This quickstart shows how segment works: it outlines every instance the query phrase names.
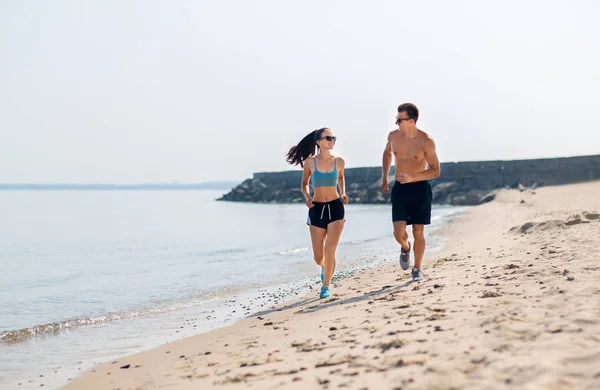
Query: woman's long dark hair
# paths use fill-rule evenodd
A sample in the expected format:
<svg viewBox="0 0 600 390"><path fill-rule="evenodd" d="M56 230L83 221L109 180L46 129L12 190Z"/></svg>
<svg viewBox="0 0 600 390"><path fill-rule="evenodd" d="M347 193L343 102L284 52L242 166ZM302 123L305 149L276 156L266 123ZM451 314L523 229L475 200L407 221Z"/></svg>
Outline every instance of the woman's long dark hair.
<svg viewBox="0 0 600 390"><path fill-rule="evenodd" d="M315 155L316 148L318 147L317 142L321 137L322 133L328 128L321 128L310 133L301 140L296 146L292 146L288 152L286 160L289 164L294 165L299 165L303 167L303 162L309 157Z"/></svg>

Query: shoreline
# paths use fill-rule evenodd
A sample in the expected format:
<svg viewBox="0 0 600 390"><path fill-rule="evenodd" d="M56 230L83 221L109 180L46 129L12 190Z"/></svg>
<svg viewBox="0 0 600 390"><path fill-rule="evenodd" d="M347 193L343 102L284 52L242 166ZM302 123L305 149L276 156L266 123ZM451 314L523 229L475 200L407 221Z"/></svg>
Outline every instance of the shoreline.
<svg viewBox="0 0 600 390"><path fill-rule="evenodd" d="M593 182L524 192L501 191L495 201L470 209L443 228L448 243L437 255L424 260L426 281L413 284L395 263L366 270L334 285L332 297L321 301L312 294L273 309L257 313L232 325L171 343L99 366L74 379L64 389L171 388L344 388L502 388L510 384L522 388L592 388L600 384L600 319L600 290L597 286L597 276L600 266L595 258L600 238L600 201L592 194L600 189L600 182Z"/></svg>
<svg viewBox="0 0 600 390"><path fill-rule="evenodd" d="M11 356L22 363L15 365L7 364L6 376L1 382L8 386L23 388L36 388L43 384L47 388L56 388L67 385L72 378L105 362L150 350L164 344L231 325L264 308L292 300L319 289L317 266L313 278L291 281L297 277L287 277L285 282L254 287L249 290L240 290L235 293L204 304L160 313L136 315L130 318L90 325L79 325L52 333L38 335L23 342L6 344L5 357ZM390 237L369 238L362 240L352 240L341 244L338 250L339 267L334 282L341 281L367 269L376 267L383 263L395 262L395 241ZM20 350L33 351L43 345L52 345L53 359L39 359L29 364L30 369L23 367L29 359ZM464 211L464 208L442 207L433 215L438 228ZM443 237L438 236L436 229L432 229L430 236L433 247L440 248ZM88 353L82 354L80 349L91 337L94 341L86 349ZM312 269L312 262L306 262L301 268ZM304 254L310 248L301 248ZM387 255L393 253L394 259Z"/></svg>
<svg viewBox="0 0 600 390"><path fill-rule="evenodd" d="M212 292L202 298L202 302L198 304L191 302L166 301L157 306L141 307L122 312L111 312L104 314L99 314L88 317L63 319L59 321L6 331L0 334L0 345L15 345L32 340L38 336L48 337L65 331L76 330L82 328L110 324L118 321L149 317L155 315L164 315L174 312L180 312L216 302L224 304L231 300L240 298L248 300L259 299L266 294L277 305L281 299L294 299L289 296L298 295L298 289L306 293L316 285L317 276L295 281L289 281L267 285L251 286L235 291L225 291L225 296L218 297L223 292ZM376 264L365 264L361 265L355 264L351 267L336 270L334 277L336 281L342 280L366 269L377 267L396 260L385 260L385 254L376 260ZM349 252L351 248L367 243L388 241L391 237L379 237L361 240L341 242L338 249L341 252ZM435 254L441 250L443 237L435 237L436 245L431 251ZM284 254L299 252L310 252L310 247L295 248L279 253ZM443 223L447 223L464 211L458 211L452 215L442 217L449 220ZM180 307L168 308L174 305L180 305ZM265 300L264 304L270 302ZM352 263L360 263L356 261Z"/></svg>

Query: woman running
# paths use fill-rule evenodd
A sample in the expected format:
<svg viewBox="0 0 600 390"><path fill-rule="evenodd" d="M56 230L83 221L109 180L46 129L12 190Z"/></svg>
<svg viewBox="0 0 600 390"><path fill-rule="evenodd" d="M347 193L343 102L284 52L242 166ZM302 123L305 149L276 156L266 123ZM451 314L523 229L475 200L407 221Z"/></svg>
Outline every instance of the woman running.
<svg viewBox="0 0 600 390"><path fill-rule="evenodd" d="M335 252L344 226L345 216L344 204L347 204L349 199L345 192L344 160L331 154L337 139L329 128L321 128L310 133L301 140L297 145L290 148L286 159L289 164L303 166L304 170L301 184L301 188L306 200L306 204L309 209L307 222L309 226L315 263L321 267L321 277L322 285L320 293L320 299L330 297L330 285L335 269ZM313 196L311 197L309 189L309 180L311 180L313 189ZM341 192L341 197L337 189L338 185Z"/></svg>

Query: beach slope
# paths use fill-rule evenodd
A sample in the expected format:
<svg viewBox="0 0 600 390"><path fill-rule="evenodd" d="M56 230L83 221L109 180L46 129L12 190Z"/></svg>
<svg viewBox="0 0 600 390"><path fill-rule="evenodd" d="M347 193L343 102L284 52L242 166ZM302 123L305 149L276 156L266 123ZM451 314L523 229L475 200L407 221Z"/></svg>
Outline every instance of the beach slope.
<svg viewBox="0 0 600 390"><path fill-rule="evenodd" d="M333 289L333 296L325 300L316 299L317 291L287 304L254 315L231 326L195 336L98 366L69 382L67 389L282 389L593 389L600 388L600 198L600 182L587 183L522 191L502 190L493 202L472 208L445 227L446 245L440 253L425 258L424 265L425 281L414 283L396 264L370 269L340 281Z"/></svg>

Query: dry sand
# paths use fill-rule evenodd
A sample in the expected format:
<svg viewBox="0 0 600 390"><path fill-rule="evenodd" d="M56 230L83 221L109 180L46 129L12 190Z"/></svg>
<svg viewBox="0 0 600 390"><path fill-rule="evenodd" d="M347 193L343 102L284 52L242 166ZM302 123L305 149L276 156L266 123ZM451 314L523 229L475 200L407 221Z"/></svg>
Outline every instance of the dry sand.
<svg viewBox="0 0 600 390"><path fill-rule="evenodd" d="M99 366L70 382L67 389L247 389L596 389L600 387L600 216L600 182L523 191L502 191L494 202L472 208L445 228L448 241L443 252L424 261L425 280L416 284L395 264L368 270L340 282L329 299L319 300L313 294L277 308L254 315L229 327L198 335Z"/></svg>

